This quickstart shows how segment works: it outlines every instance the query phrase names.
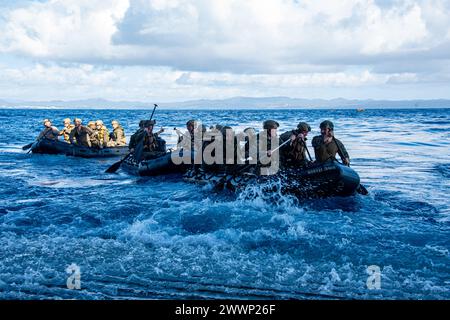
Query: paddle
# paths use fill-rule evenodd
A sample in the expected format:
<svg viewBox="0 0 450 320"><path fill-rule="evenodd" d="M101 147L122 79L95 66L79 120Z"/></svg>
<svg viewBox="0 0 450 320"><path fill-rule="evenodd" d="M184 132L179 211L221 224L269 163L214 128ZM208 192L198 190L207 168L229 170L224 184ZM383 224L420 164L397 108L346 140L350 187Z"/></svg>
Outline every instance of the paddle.
<svg viewBox="0 0 450 320"><path fill-rule="evenodd" d="M219 180L215 185L213 188L215 190L221 190L225 184L229 185L228 184L235 175L243 171L253 165L251 164L247 164L249 165L246 165L241 168L234 171L232 177L228 179L226 175ZM288 139L276 148L270 151L271 154L279 149L283 146L290 142L290 139ZM260 160L265 158L269 156L267 155L266 154L264 158L263 156Z"/></svg>
<svg viewBox="0 0 450 320"><path fill-rule="evenodd" d="M47 137L47 136L52 130L50 127L45 134L40 138L33 142L22 147L23 150L26 150L30 148L35 144L37 144L45 138ZM27 153L27 154L31 152L32 150L31 148Z"/></svg>
<svg viewBox="0 0 450 320"><path fill-rule="evenodd" d="M369 194L368 190L362 185L360 183L356 190L359 194L363 195L367 195ZM340 155L344 156L344 155L341 149L339 144L337 142L333 134L333 140L335 143L338 149ZM350 167L350 164L346 165L349 167Z"/></svg>
<svg viewBox="0 0 450 320"><path fill-rule="evenodd" d="M24 151L30 148L32 147L30 146L32 146L34 142L33 142L31 143L30 143L22 147L22 151L23 149Z"/></svg>
<svg viewBox="0 0 450 320"><path fill-rule="evenodd" d="M313 161L310 153L305 140L302 139L303 144L307 152L309 158L311 162Z"/></svg>
<svg viewBox="0 0 450 320"><path fill-rule="evenodd" d="M109 167L105 172L106 173L115 173L120 167L123 162L124 161L129 158L130 155L134 153L131 151L120 160ZM143 143L144 139L140 139L142 140L137 144L136 149L140 148L141 150L143 147ZM154 107L151 115L150 120L152 120L154 113L158 105L154 103Z"/></svg>

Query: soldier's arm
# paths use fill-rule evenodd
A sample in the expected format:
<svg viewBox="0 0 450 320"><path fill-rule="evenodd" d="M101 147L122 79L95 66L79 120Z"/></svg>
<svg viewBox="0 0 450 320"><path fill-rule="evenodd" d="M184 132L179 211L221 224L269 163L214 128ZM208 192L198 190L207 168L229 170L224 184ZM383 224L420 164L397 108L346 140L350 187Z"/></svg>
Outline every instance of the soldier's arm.
<svg viewBox="0 0 450 320"><path fill-rule="evenodd" d="M56 137L60 135L60 131L55 127L51 127L52 132Z"/></svg>
<svg viewBox="0 0 450 320"><path fill-rule="evenodd" d="M88 127L84 127L87 133L90 135L94 134L94 131Z"/></svg>
<svg viewBox="0 0 450 320"><path fill-rule="evenodd" d="M338 150L339 155L344 162L346 158L348 162L350 159L349 155L343 143L339 140L335 138L335 141L339 148L338 147L339 152ZM341 153L342 150L342 155Z"/></svg>
<svg viewBox="0 0 450 320"><path fill-rule="evenodd" d="M36 139L36 140L40 140L44 135L45 134L45 130L41 131Z"/></svg>
<svg viewBox="0 0 450 320"><path fill-rule="evenodd" d="M109 131L107 130L105 130L103 138L105 144L109 142Z"/></svg>
<svg viewBox="0 0 450 320"><path fill-rule="evenodd" d="M123 138L124 140L124 131L122 130L117 130L117 141L120 142Z"/></svg>
<svg viewBox="0 0 450 320"><path fill-rule="evenodd" d="M292 132L286 132L280 135L280 143L282 143L288 140L288 138L289 140L292 134Z"/></svg>

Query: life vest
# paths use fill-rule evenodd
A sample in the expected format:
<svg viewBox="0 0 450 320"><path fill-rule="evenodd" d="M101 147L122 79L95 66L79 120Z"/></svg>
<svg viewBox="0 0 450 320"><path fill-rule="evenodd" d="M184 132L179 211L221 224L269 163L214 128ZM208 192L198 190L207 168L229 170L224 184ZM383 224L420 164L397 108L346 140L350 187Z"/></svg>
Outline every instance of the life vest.
<svg viewBox="0 0 450 320"><path fill-rule="evenodd" d="M64 139L67 142L69 142L69 139L71 131L76 127L72 124L71 123L68 127L64 127L61 131L62 135L63 133Z"/></svg>
<svg viewBox="0 0 450 320"><path fill-rule="evenodd" d="M109 133L106 127L104 126L99 130L97 130L98 134L98 139L102 144L105 140L105 137L109 138Z"/></svg>

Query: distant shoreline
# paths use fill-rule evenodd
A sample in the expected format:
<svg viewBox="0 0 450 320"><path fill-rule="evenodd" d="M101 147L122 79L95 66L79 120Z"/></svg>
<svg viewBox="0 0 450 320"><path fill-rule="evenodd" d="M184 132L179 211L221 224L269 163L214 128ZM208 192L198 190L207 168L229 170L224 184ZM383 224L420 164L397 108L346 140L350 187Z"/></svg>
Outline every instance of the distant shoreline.
<svg viewBox="0 0 450 320"><path fill-rule="evenodd" d="M369 110L445 110L450 109L450 107L439 107L369 107L363 108L364 110L357 110L362 108L350 107L225 107L221 108L211 107L182 107L178 108L174 107L159 107L160 110L171 111L224 111L228 110L233 111L293 111L303 110L307 111L316 110L332 110L336 111L343 110L352 110L363 113ZM102 107L81 107L77 108L73 107L37 107L33 106L29 107L25 106L16 107L0 106L0 110L20 110L24 111L29 110L71 110L90 111L88 110L112 111L116 110L129 111L151 111L154 107L142 108L138 108L116 107L112 108Z"/></svg>
<svg viewBox="0 0 450 320"><path fill-rule="evenodd" d="M30 101L0 99L0 109L75 109L79 110L83 109L90 110L110 109L125 110L149 110L153 109L154 103L158 104L160 109L173 110L289 110L330 109L359 109L363 110L372 109L446 109L450 108L450 99L421 99L399 100L349 99L340 98L330 99L314 99L294 98L279 96L281 97L235 97L224 99L206 99L179 101L178 102L144 101L123 100L117 101L102 99L58 100Z"/></svg>

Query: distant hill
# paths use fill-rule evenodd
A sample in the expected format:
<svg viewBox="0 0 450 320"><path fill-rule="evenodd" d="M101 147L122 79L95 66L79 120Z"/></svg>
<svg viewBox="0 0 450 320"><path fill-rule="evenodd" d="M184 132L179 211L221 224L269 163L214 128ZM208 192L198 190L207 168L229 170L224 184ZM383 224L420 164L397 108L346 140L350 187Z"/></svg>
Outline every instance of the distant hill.
<svg viewBox="0 0 450 320"><path fill-rule="evenodd" d="M246 97L234 97L229 99L213 100L204 99L179 102L161 103L156 102L160 107L168 109L273 109L313 109L317 108L330 109L344 109L361 108L365 109L386 108L450 108L450 100L441 99L429 100L353 100L339 98L330 100L320 99L307 99L283 97L268 97L264 98ZM81 100L62 101L60 100L48 101L40 101L0 100L0 108L47 108L88 109L149 109L153 107L153 102L131 101L113 101L102 99L87 99Z"/></svg>

